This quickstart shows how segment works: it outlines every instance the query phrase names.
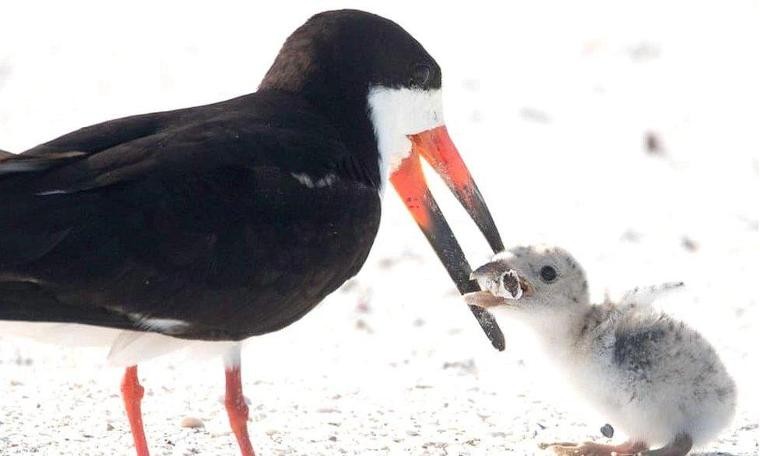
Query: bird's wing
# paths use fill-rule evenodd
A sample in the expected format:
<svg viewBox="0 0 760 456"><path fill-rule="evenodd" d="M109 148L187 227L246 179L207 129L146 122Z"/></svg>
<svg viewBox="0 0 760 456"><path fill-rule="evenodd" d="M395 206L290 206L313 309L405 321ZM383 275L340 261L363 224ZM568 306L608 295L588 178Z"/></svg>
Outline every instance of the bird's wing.
<svg viewBox="0 0 760 456"><path fill-rule="evenodd" d="M256 99L254 94L214 105L129 117L86 127L17 155L9 154L0 157L0 267L35 261L55 247L84 219L99 216L116 217L121 204L152 206L168 203L157 196L167 194L188 204L188 195L176 195L188 188L169 186L167 182L194 182L200 185L223 179L221 170L267 168L286 169L294 173L306 173L318 177L327 173L340 159L339 155L344 149L330 142L330 132L291 128L295 124L314 123L307 112L295 109L278 116L271 114L275 101ZM129 197L140 201L113 201L126 186ZM290 150L290 154L276 153L284 149Z"/></svg>
<svg viewBox="0 0 760 456"><path fill-rule="evenodd" d="M328 156L323 149L329 134L314 140L312 130L293 129L291 125L309 121L308 114L295 109L279 116L271 114L276 101L257 98L255 94L213 105L130 117L106 122L81 129L17 155L5 155L0 162L0 274L11 266L34 262L49 252L74 231L95 228L99 220L109 218L111 223L138 223L145 212L166 204L176 211L192 209L193 199L200 197L189 188L195 184L213 200L214 192L223 193L219 186L226 177L239 175L247 170L262 168L285 169L317 175L330 165ZM200 217L217 215L219 210L203 211L204 207L196 210ZM325 161L304 159L310 153L317 157L327 157ZM275 153L283 149L290 150L291 154ZM328 151L341 150L337 147L325 147Z"/></svg>
<svg viewBox="0 0 760 456"><path fill-rule="evenodd" d="M87 154L77 151L59 152L51 152L42 157L37 157L29 155L16 155L0 151L0 176L7 174L41 171L56 167L86 156Z"/></svg>
<svg viewBox="0 0 760 456"><path fill-rule="evenodd" d="M161 174L172 174L237 165L291 167L293 172L326 173L339 158L334 155L343 150L333 144L316 152L315 147L329 145L330 132L292 127L317 122L310 113L296 109L278 117L272 114L272 106L257 101L254 94L218 104L173 111L134 116L102 123L81 129L19 154L0 158L0 194L19 193L42 195L76 193ZM295 152L290 154L264 153L279 148Z"/></svg>
<svg viewBox="0 0 760 456"><path fill-rule="evenodd" d="M289 299L305 299L303 305L279 320L262 318L260 332L277 329L312 301L317 302L357 270L367 252L344 253L346 267L339 271L328 270L322 262L330 260L316 254L317 246L338 240L344 245L370 245L379 215L379 200L375 188L353 184L347 151L329 125L307 109L279 113L274 99L238 99L218 105L129 118L85 128L0 162L0 319L39 321L79 321L129 329L153 330L170 334L186 329L181 306L194 301L195 321L208 325L196 332L204 337L224 337L218 330L219 306L249 305L250 311L275 316L272 308ZM298 179L302 173L310 177L318 188L321 176L338 175L337 181L316 189ZM307 265L301 249L276 249L281 245L292 245L294 238L313 250ZM326 226L325 214L337 215L329 230L312 230L313 226ZM250 324L240 321L241 329L230 336L249 334ZM352 195L353 205L343 205L346 195ZM237 315L238 309L230 308L226 315Z"/></svg>
<svg viewBox="0 0 760 456"><path fill-rule="evenodd" d="M140 140L145 142L167 128L163 121L169 113L157 113L114 120L81 129L40 145L21 154L0 154L0 274L7 272L8 268L37 260L54 248L70 233L71 229L97 198L77 195L78 191L90 187L99 182L105 182L102 176L129 159L137 160L138 154L144 156L150 152L139 147ZM46 198L41 195L68 194L66 198Z"/></svg>
<svg viewBox="0 0 760 456"><path fill-rule="evenodd" d="M637 287L625 293L620 300L619 305L621 306L648 307L657 299L676 290L682 289L684 282L669 282L661 284L644 287Z"/></svg>
<svg viewBox="0 0 760 456"><path fill-rule="evenodd" d="M0 180L21 173L38 172L57 168L118 147L155 134L166 128L168 119L183 111L190 111L192 109L153 113L122 118L100 123L77 130L35 147L20 154L0 153Z"/></svg>

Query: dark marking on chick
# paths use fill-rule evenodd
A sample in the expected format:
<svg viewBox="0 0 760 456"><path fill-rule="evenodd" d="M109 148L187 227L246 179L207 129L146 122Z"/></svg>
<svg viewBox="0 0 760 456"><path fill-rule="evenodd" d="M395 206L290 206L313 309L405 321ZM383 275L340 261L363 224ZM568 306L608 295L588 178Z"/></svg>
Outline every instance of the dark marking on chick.
<svg viewBox="0 0 760 456"><path fill-rule="evenodd" d="M731 389L722 387L720 387L715 389L715 392L718 397L721 401L725 400L727 397L732 391Z"/></svg>
<svg viewBox="0 0 760 456"><path fill-rule="evenodd" d="M646 369L651 367L658 344L666 335L666 331L661 328L645 328L631 331L618 331L616 334L613 359L617 365L638 373L643 377Z"/></svg>

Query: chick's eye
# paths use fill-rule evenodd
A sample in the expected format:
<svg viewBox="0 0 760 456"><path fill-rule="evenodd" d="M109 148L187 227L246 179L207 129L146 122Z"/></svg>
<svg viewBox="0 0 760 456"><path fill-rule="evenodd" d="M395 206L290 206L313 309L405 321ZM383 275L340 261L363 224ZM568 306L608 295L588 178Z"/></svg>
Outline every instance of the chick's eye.
<svg viewBox="0 0 760 456"><path fill-rule="evenodd" d="M427 65L423 64L417 64L412 67L410 81L412 85L417 86L423 87L427 84L431 77L432 72L431 68Z"/></svg>
<svg viewBox="0 0 760 456"><path fill-rule="evenodd" d="M540 275L542 280L547 283L553 282L557 277L557 273L555 269L551 266L546 265L542 267L540 271Z"/></svg>

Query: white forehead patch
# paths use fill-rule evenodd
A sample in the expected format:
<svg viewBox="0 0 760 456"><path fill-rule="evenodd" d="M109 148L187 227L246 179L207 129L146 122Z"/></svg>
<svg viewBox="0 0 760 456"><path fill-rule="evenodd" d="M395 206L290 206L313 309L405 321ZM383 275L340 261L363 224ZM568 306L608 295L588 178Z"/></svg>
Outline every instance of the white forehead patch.
<svg viewBox="0 0 760 456"><path fill-rule="evenodd" d="M390 88L379 86L370 87L368 98L369 112L378 145L381 185L382 189L389 174L398 168L403 159L410 155L412 143L407 136L418 133L440 126L444 124L441 89L429 90L402 88Z"/></svg>

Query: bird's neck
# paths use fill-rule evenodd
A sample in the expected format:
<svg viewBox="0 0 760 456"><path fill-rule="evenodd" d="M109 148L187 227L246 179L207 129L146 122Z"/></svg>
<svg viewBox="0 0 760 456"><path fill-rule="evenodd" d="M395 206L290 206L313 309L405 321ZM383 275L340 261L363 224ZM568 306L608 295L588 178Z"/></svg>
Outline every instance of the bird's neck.
<svg viewBox="0 0 760 456"><path fill-rule="evenodd" d="M532 312L524 317L527 324L535 331L549 354L563 357L575 350L577 339L583 327L585 316L591 309L591 305L576 305L563 307L561 311L549 310Z"/></svg>
<svg viewBox="0 0 760 456"><path fill-rule="evenodd" d="M380 190L383 178L378 161L379 154L377 142L369 115L369 108L367 102L367 85L353 83L352 78L338 72L339 65L332 65L334 58L329 46L325 45L324 38L330 33L318 27L309 26L300 28L289 38L259 86L259 90L274 90L291 94L305 100L313 110L327 120L335 129L349 152L348 163L339 164L339 172L349 173L349 177Z"/></svg>
<svg viewBox="0 0 760 456"><path fill-rule="evenodd" d="M349 153L348 162L343 171L349 173L352 178L380 190L386 177L382 175L380 167L378 144L368 112L366 94L360 94L333 99L327 94L317 93L306 93L307 99L334 127L338 132L342 141Z"/></svg>

